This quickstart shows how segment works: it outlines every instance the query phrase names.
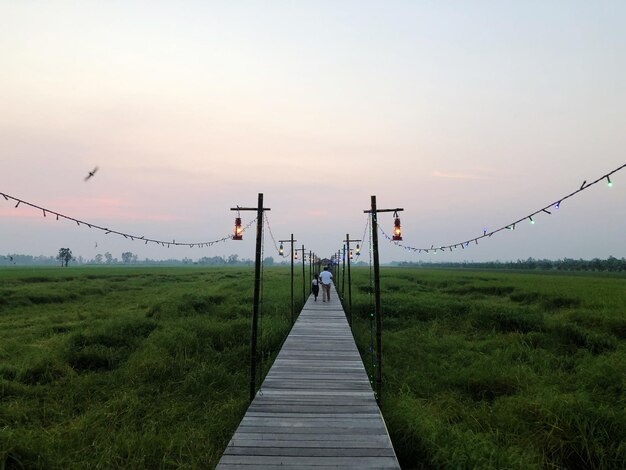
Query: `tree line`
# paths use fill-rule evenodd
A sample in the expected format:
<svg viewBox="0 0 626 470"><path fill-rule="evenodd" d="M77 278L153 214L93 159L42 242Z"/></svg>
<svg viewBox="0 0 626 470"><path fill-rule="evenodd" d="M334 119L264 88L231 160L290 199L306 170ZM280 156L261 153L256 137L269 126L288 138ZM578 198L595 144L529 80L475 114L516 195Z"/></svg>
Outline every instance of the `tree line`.
<svg viewBox="0 0 626 470"><path fill-rule="evenodd" d="M0 266L16 265L27 266L60 265L66 267L71 263L77 265L188 265L215 266L253 266L254 260L246 258L240 258L236 255L204 257L194 260L190 258L158 260L147 258L140 260L137 255L129 251L121 253L120 258L115 257L109 252L95 255L93 259L86 259L81 256L74 257L70 248L60 248L58 254L54 256L15 254L0 255ZM463 268L492 269L574 271L622 272L626 271L626 259L610 256L606 259L596 258L589 260L567 258L554 260L529 258L525 260L509 261L461 262L434 262L430 261L408 262L393 262L388 265L406 267L420 267ZM263 262L265 266L279 265L289 265L289 260L281 259L277 261L272 257L266 257ZM353 266L367 266L366 262L353 262Z"/></svg>
<svg viewBox="0 0 626 470"><path fill-rule="evenodd" d="M589 260L567 258L554 260L529 258L525 260L510 261L506 262L499 261L477 262L397 262L391 264L397 266L422 266L426 267L496 269L531 270L575 271L622 272L626 271L626 259L622 257L621 259L610 256L606 259L602 259L596 258Z"/></svg>

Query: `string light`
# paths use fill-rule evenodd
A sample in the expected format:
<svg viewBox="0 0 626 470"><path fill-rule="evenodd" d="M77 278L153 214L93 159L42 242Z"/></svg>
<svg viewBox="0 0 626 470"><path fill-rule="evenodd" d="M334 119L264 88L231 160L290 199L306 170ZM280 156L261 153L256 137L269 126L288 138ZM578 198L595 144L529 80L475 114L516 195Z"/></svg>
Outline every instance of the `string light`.
<svg viewBox="0 0 626 470"><path fill-rule="evenodd" d="M515 221L490 232L483 228L483 234L477 237L462 242L458 242L454 244L441 246L439 249L450 248L460 245L462 249L468 248L471 241L474 241L477 246L480 238L490 237L495 234L504 230L515 230L516 225L528 218L530 224L535 224L535 219L532 217L542 213L553 214L549 209L553 208L559 210L562 202L576 195L582 191L588 189L592 186L605 179L607 180L607 186L612 187L611 175L625 168L626 168L626 163L588 184L586 179L583 183L580 188L550 204L530 214ZM434 244L429 248L417 248L399 243L394 243L395 245L412 251L429 253L429 250L434 250ZM394 241L384 231L379 224L379 229L388 241Z"/></svg>
<svg viewBox="0 0 626 470"><path fill-rule="evenodd" d="M41 211L47 218L47 213L54 214L57 221L61 218L66 220L75 222L78 226L85 225L89 228L105 232L105 235L112 234L122 236L127 239L129 238L134 241L135 238L144 240L146 245L152 243L165 247L170 245L179 246L199 247L204 246L211 246L216 243L225 242L231 240L231 234L215 240L204 242L185 243L177 242L166 242L161 240L148 238L141 236L133 235L104 227L69 216L61 213L20 199L5 193L0 192L6 201L16 201L15 208L22 204ZM241 229L242 233L251 227L257 220L253 219Z"/></svg>

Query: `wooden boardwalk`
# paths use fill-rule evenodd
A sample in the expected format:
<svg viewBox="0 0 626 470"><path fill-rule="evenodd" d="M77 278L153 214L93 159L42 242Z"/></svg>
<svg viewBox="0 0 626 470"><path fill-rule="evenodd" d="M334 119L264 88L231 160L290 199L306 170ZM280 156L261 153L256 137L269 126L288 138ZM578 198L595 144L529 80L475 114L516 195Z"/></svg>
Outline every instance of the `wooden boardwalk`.
<svg viewBox="0 0 626 470"><path fill-rule="evenodd" d="M313 469L352 468L400 469L399 465L367 376L340 303L333 287L330 302L322 302L322 291L316 302L309 298L277 358L225 451L217 467L221 470L249 468Z"/></svg>

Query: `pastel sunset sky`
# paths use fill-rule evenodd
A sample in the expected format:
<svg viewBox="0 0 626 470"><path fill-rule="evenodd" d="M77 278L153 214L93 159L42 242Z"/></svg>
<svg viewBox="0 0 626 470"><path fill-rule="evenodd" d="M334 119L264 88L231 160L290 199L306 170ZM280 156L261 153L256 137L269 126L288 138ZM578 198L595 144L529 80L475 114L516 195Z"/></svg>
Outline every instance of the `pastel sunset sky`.
<svg viewBox="0 0 626 470"><path fill-rule="evenodd" d="M523 217L626 163L626 1L360 1L45 1L0 1L0 192L82 220L139 236L192 243L218 239L233 231L234 206L256 206L257 193L263 193L274 238L294 237L309 250L325 257L340 248L347 232L356 239L363 235L371 195L376 195L379 208L401 207L404 243L418 248L458 243ZM626 257L626 169L612 176L613 188L599 183L564 203L558 212L536 216L536 221L496 235L471 249L438 255L434 261ZM55 255L62 246L87 259L108 251L118 258L124 250L155 259L237 254L243 258L254 258L254 237L251 229L241 242L230 241L203 248L163 247L129 240L50 217L0 198L0 255L12 253ZM381 260L434 260L430 255L408 252L381 239ZM393 230L392 214L380 214L379 223L388 234ZM277 257L270 235L266 234L265 255ZM97 165L100 170L86 183L83 177ZM254 215L241 213L246 224Z"/></svg>

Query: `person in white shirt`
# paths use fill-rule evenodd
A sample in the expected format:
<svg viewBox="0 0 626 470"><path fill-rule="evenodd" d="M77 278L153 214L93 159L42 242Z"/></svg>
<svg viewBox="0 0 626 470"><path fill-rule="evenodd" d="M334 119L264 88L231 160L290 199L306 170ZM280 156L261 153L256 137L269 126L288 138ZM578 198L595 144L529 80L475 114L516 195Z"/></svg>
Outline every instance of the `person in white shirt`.
<svg viewBox="0 0 626 470"><path fill-rule="evenodd" d="M330 292L331 282L333 277L331 272L328 271L328 267L324 267L324 269L319 276L322 284L323 296L323 302L330 301Z"/></svg>

